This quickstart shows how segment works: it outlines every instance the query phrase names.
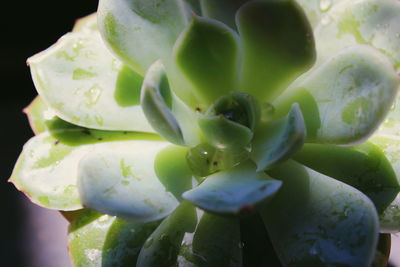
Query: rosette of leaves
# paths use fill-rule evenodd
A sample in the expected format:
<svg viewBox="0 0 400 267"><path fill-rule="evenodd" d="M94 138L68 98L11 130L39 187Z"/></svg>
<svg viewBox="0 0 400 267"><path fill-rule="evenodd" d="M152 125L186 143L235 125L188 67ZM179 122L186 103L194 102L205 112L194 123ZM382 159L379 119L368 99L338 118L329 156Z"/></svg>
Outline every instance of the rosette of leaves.
<svg viewBox="0 0 400 267"><path fill-rule="evenodd" d="M39 96L25 109L36 136L25 145L10 180L35 203L47 208L59 210L70 220L69 246L72 263L79 266L385 266L389 255L390 234L400 230L400 144L400 107L395 103L400 81L400 2L396 0L309 0L262 0L256 1L232 0L100 0L98 12L78 21L73 30L51 47L28 60Z"/></svg>

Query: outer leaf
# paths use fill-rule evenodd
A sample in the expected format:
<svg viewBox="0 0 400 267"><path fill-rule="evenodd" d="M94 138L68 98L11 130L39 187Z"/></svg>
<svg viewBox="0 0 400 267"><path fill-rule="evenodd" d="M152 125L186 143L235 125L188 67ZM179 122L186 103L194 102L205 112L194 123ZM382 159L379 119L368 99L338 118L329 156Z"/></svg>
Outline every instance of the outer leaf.
<svg viewBox="0 0 400 267"><path fill-rule="evenodd" d="M189 20L191 9L189 4L182 0L170 0L166 1L152 0L101 0L98 7L99 19L99 28L105 40L115 53L127 64L141 74L144 74L148 67L154 62L159 59L164 61L168 59L171 53L173 44Z"/></svg>
<svg viewBox="0 0 400 267"><path fill-rule="evenodd" d="M162 150L157 154L154 165L157 176L166 189L174 195L177 200L182 201L182 193L188 190L192 187L192 172L188 165L186 159L186 155L188 151L188 148L177 146L169 146Z"/></svg>
<svg viewBox="0 0 400 267"><path fill-rule="evenodd" d="M342 1L343 0L296 0L303 9L306 14L308 19L313 27L317 27L319 23L327 23L328 21L328 17L327 12L336 5Z"/></svg>
<svg viewBox="0 0 400 267"><path fill-rule="evenodd" d="M292 161L288 161L271 172L272 176L283 180L282 190L265 208L261 214L277 253L283 265L308 266L370 266L372 262L376 248L379 224L375 208L370 200L354 188L304 167Z"/></svg>
<svg viewBox="0 0 400 267"><path fill-rule="evenodd" d="M78 180L78 185L83 205L107 214L114 215L125 219L144 222L158 220L170 214L176 207L178 203L171 193L166 192L165 189L159 181L154 170L154 161L157 154L166 147L167 143L163 142L155 142L137 141L130 144L126 144L124 149L119 148L114 143L112 147L114 151L91 153L81 160L79 165Z"/></svg>
<svg viewBox="0 0 400 267"><path fill-rule="evenodd" d="M378 132L369 140L374 144L381 148L392 166L396 174L398 180L400 183L400 145L398 136L388 135L382 134L385 132ZM381 231L387 233L391 233L400 231L400 195L399 193L393 201L380 216L381 223Z"/></svg>
<svg viewBox="0 0 400 267"><path fill-rule="evenodd" d="M261 100L265 100L272 101L296 78L311 67L315 59L315 55L314 42L311 28L301 8L293 1L286 0L282 1L273 0L271 1L251 1L240 8L237 14L237 24L242 40L243 52L242 81L241 90L250 94Z"/></svg>
<svg viewBox="0 0 400 267"><path fill-rule="evenodd" d="M44 132L48 130L47 122L50 120L54 119L56 116L55 112L46 105L38 95L24 110L24 112L28 117L28 118L31 128L36 135Z"/></svg>
<svg viewBox="0 0 400 267"><path fill-rule="evenodd" d="M342 48L357 44L364 44L371 45L389 57L396 69L400 70L400 15L400 2L391 0L360 0L358 1L343 1L329 12L326 20L315 31L319 61L322 61Z"/></svg>
<svg viewBox="0 0 400 267"><path fill-rule="evenodd" d="M82 208L77 186L77 176L78 164L82 157L91 152L98 153L105 151L126 150L130 151L137 143L142 144L153 143L148 141L134 141L137 140L157 140L157 137L150 135L134 133L112 132L92 131L85 129L79 130L75 129L73 130L65 130L54 133L55 137L48 133L41 134L33 138L25 145L14 169L10 180L14 183L17 188L25 193L35 203L47 208L62 210L74 210Z"/></svg>
<svg viewBox="0 0 400 267"><path fill-rule="evenodd" d="M187 79L192 83L195 95L207 106L219 97L237 89L238 60L239 58L239 44L237 34L225 25L217 21L200 17L193 16L191 23L186 28L177 41L174 52L175 60L180 70ZM179 90L188 90L185 88L176 88Z"/></svg>
<svg viewBox="0 0 400 267"><path fill-rule="evenodd" d="M61 38L54 46L32 57L28 60L35 85L44 102L61 118L67 121L84 127L109 130L128 130L154 132L147 122L139 105L139 97L142 80L141 76L134 72L111 55L103 43L98 32L83 31L70 33Z"/></svg>
<svg viewBox="0 0 400 267"><path fill-rule="evenodd" d="M248 213L253 210L255 205L267 199L272 198L279 189L281 185L280 181L272 179L262 172L257 173L254 164L250 160L233 168L211 175L201 184L197 187L182 194L183 198L188 200L200 208L213 213L232 214Z"/></svg>
<svg viewBox="0 0 400 267"><path fill-rule="evenodd" d="M211 0L203 0L199 3L201 3L201 8L203 16L215 19L224 23L233 29L236 29L235 18L236 13L239 8L244 4L250 0L221 0L217 1Z"/></svg>
<svg viewBox="0 0 400 267"><path fill-rule="evenodd" d="M173 266L176 261L183 238L186 232L193 233L195 229L197 220L196 216L195 209L189 202L183 202L169 217L165 219L147 240L140 252L137 264L136 266L147 267L169 266Z"/></svg>
<svg viewBox="0 0 400 267"><path fill-rule="evenodd" d="M396 175L390 163L381 149L371 143L365 143L354 147L344 147L329 145L307 144L303 147L301 151L294 156L294 159L307 166L319 172L336 179L356 188L368 196L374 203L379 213L383 212L394 199L399 192L400 188Z"/></svg>
<svg viewBox="0 0 400 267"><path fill-rule="evenodd" d="M140 250L142 246L147 238L157 226L159 222L154 222L145 224L141 223L124 221L117 218L104 215L91 211L87 211L72 222L69 228L69 232L68 236L69 242L69 250L73 264L78 267L97 266L109 267L114 266L125 266L135 264Z"/></svg>
<svg viewBox="0 0 400 267"><path fill-rule="evenodd" d="M327 62L315 70L304 80L296 84L294 88L276 102L276 117L284 116L294 102L298 102L302 110L307 110L304 113L307 130L310 129L311 133L308 137L308 142L343 144L350 144L362 141L375 131L387 114L396 94L399 83L399 78L389 62L382 54L367 46L355 46L341 51ZM311 108L306 106L310 102L318 107Z"/></svg>
<svg viewBox="0 0 400 267"><path fill-rule="evenodd" d="M255 133L255 137L252 143L253 147L251 154L251 158L257 165L257 171L261 171L272 167L272 166L289 158L301 148L304 143L306 136L306 130L303 116L298 104L294 104L291 110L287 116L281 119L271 122L266 122L257 129L259 130Z"/></svg>

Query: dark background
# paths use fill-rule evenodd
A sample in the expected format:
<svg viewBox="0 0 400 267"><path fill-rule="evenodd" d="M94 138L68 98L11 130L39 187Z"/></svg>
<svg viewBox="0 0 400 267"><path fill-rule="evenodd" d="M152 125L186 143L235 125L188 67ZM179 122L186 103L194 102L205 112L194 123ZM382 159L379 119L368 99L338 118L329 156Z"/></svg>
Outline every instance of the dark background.
<svg viewBox="0 0 400 267"><path fill-rule="evenodd" d="M19 192L7 181L11 174L13 166L24 144L33 134L30 129L22 109L29 104L36 94L31 78L29 70L25 63L27 58L51 45L60 37L71 29L76 19L94 12L97 7L98 0L72 0L66 1L41 0L37 1L4 1L1 5L0 49L1 53L0 64L1 81L0 116L2 120L0 131L0 203L2 207L0 221L0 265L17 267L22 266L34 266L28 255L29 243L36 243L31 240L35 235L30 236L31 223L27 214L27 203L25 197Z"/></svg>

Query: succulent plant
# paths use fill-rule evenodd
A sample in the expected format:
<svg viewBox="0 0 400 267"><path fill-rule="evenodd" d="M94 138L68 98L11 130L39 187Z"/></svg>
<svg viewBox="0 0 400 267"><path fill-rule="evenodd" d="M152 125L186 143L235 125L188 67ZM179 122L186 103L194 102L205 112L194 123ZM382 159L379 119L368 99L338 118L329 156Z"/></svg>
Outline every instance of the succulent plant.
<svg viewBox="0 0 400 267"><path fill-rule="evenodd" d="M60 210L71 223L68 234L70 254L75 266L377 266L386 266L390 248L390 234L400 230L400 108L395 99L400 82L400 0L256 0L100 0L97 13L79 20L73 29L52 46L28 60L34 83L39 95L25 110L36 135L25 145L10 180L35 203L46 208Z"/></svg>

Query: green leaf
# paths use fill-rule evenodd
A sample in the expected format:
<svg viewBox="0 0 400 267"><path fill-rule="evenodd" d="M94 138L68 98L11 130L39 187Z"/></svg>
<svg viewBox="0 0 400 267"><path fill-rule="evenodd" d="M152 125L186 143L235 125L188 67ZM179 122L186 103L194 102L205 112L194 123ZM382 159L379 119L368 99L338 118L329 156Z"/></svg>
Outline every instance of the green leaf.
<svg viewBox="0 0 400 267"><path fill-rule="evenodd" d="M242 266L242 250L240 240L240 227L239 220L234 217L224 217L207 213L204 213L197 227L193 237L192 246L192 254L195 257L191 257L193 263L197 266L217 267Z"/></svg>
<svg viewBox="0 0 400 267"><path fill-rule="evenodd" d="M182 201L182 193L188 190L192 187L192 172L187 163L186 159L186 155L189 149L185 147L175 146L169 146L162 150L157 154L154 165L157 176L161 183L163 184L167 191L171 192L177 200Z"/></svg>
<svg viewBox="0 0 400 267"><path fill-rule="evenodd" d="M176 261L183 238L186 233L193 233L196 226L197 220L195 208L188 202L184 201L172 214L168 216L150 236L146 241L140 252L136 267L137 266L146 267L173 266Z"/></svg>
<svg viewBox="0 0 400 267"><path fill-rule="evenodd" d="M329 145L311 144L304 145L301 151L294 156L294 159L312 169L356 188L368 196L374 203L379 213L383 212L399 193L400 187L395 173L390 163L381 149L369 142L353 147L345 147Z"/></svg>
<svg viewBox="0 0 400 267"><path fill-rule="evenodd" d="M199 117L198 122L199 126L203 133L208 143L217 148L222 150L227 149L239 148L247 146L250 142L253 137L252 131L247 127L226 118L222 115L212 116L203 115Z"/></svg>
<svg viewBox="0 0 400 267"><path fill-rule="evenodd" d="M364 195L357 190L345 184L307 168L293 161L288 161L271 171L269 175L283 180L283 186L275 198L264 207L261 214L279 258L284 266L370 266L374 257L378 236L379 222L373 203Z"/></svg>
<svg viewBox="0 0 400 267"><path fill-rule="evenodd" d="M311 25L315 28L316 26L317 28L320 23L327 23L329 15L328 11L332 9L335 5L339 4L342 0L296 0L296 2L302 7Z"/></svg>
<svg viewBox="0 0 400 267"><path fill-rule="evenodd" d="M141 99L141 105L145 115L152 127L162 136L174 144L183 145L184 143L182 132L179 124L171 110L172 102L172 96L167 77L165 73L164 68L160 61L158 61L151 65L145 77L142 90Z"/></svg>
<svg viewBox="0 0 400 267"><path fill-rule="evenodd" d="M219 150L208 144L204 143L190 149L187 154L186 157L188 165L192 171L193 175L199 177L203 178L212 174L219 171L229 169L249 159L250 152L248 147L222 150Z"/></svg>
<svg viewBox="0 0 400 267"><path fill-rule="evenodd" d="M236 215L250 213L254 208L254 206L267 199L272 198L279 189L282 183L280 181L272 179L262 172L256 172L256 168L252 162L248 161L233 168L208 176L206 180L194 189L186 192L182 195L184 199L188 200L200 208L210 212L221 214L232 214Z"/></svg>
<svg viewBox="0 0 400 267"><path fill-rule="evenodd" d="M236 13L239 8L244 4L250 0L217 0L219 1L211 0L203 0L199 3L201 4L202 15L206 17L215 19L224 23L233 29L236 29L235 18Z"/></svg>
<svg viewBox="0 0 400 267"><path fill-rule="evenodd" d="M48 49L28 59L33 79L37 90L43 101L55 112L57 116L68 122L85 127L106 130L124 130L154 132L146 120L138 102L133 102L128 106L118 99L124 97L132 99L139 99L141 83L141 77L125 66L111 54L103 43L98 32L85 32L68 33L54 45Z"/></svg>
<svg viewBox="0 0 400 267"><path fill-rule="evenodd" d="M393 168L397 177L398 182L400 183L400 150L399 137L392 135L387 135L379 131L372 136L373 137L368 140L380 148L386 156L388 160ZM381 232L388 233L394 233L400 231L400 192L396 197L385 210L380 216L380 220Z"/></svg>
<svg viewBox="0 0 400 267"><path fill-rule="evenodd" d="M243 52L242 81L241 90L254 96L260 100L272 101L296 78L301 74L309 69L313 65L315 58L315 51L312 30L307 20L300 7L293 1L252 1L246 4L239 9L236 19L240 36L242 41Z"/></svg>
<svg viewBox="0 0 400 267"><path fill-rule="evenodd" d="M236 33L225 25L217 21L200 17L194 16L191 22L185 29L180 36L175 45L174 54L175 60L180 70L193 86L194 94L203 104L207 106L213 103L217 98L237 89L237 85L239 50L239 42ZM177 88L177 90L187 90L187 88ZM177 91L178 96L180 91Z"/></svg>
<svg viewBox="0 0 400 267"><path fill-rule="evenodd" d="M301 148L306 138L306 130L303 116L298 104L294 104L289 114L285 117L274 121L264 122L264 125L261 125L256 132L252 144L253 148L251 152L251 158L257 165L257 171L261 171L271 167L289 158Z"/></svg>
<svg viewBox="0 0 400 267"><path fill-rule="evenodd" d="M100 153L106 151L117 151L121 150L130 152L132 148L139 144L143 145L154 142L149 140L161 140L152 135L138 133L97 131L79 128L74 128L67 130L60 130L50 133L46 132L34 137L26 143L22 152L16 164L10 179L20 191L23 191L34 203L47 208L61 210L74 210L82 208L82 206L77 187L78 165L81 159L88 153ZM167 143L159 142L159 145Z"/></svg>
<svg viewBox="0 0 400 267"><path fill-rule="evenodd" d="M362 0L360 1L342 1L342 4L336 6L329 11L327 18L315 31L315 36L319 60L318 61L322 62L328 57L345 47L357 44L365 44L373 47L385 54L391 61L395 69L400 70L400 8L400 2L391 0Z"/></svg>
<svg viewBox="0 0 400 267"><path fill-rule="evenodd" d="M120 144L125 146L120 148L115 142L108 151L105 151L87 154L79 163L78 180L78 187L83 205L103 213L117 216L123 219L145 222L158 220L170 214L176 207L178 203L171 193L166 192L164 186L159 182L154 169L154 162L158 153L168 145L164 142L135 141L130 143Z"/></svg>
<svg viewBox="0 0 400 267"><path fill-rule="evenodd" d="M80 267L93 266L114 267L119 266L121 267L135 264L141 248L148 236L152 233L159 223L158 222L146 223L130 222L121 220L115 217L101 214L88 210L72 222L69 228L68 238L69 244L69 250L72 262L75 266Z"/></svg>
<svg viewBox="0 0 400 267"><path fill-rule="evenodd" d="M306 142L341 144L351 144L361 142L371 135L385 118L396 94L399 83L399 78L389 62L383 55L372 48L365 46L354 46L340 51L328 61L316 69L305 79L296 84L279 99L274 103L277 111L274 117L280 117L287 113L293 103L299 102L301 108L308 110L303 113L307 128L311 130L311 134ZM313 108L304 106L311 102Z"/></svg>
<svg viewBox="0 0 400 267"><path fill-rule="evenodd" d="M151 64L157 60L168 61L171 55L173 46L180 33L188 22L192 11L190 1L174 0L163 1L155 0L101 0L98 7L99 19L99 27L104 39L120 59L139 73L143 75Z"/></svg>

